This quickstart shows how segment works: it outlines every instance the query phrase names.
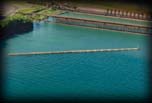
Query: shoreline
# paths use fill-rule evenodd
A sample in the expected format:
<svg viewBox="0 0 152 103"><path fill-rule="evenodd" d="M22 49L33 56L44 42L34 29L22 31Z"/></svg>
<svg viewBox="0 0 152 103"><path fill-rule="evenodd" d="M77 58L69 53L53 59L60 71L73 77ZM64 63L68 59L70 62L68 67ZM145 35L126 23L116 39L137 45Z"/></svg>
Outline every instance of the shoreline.
<svg viewBox="0 0 152 103"><path fill-rule="evenodd" d="M28 17L26 18L31 19L31 22L29 22L33 25L34 22L36 22L44 21L50 17L57 15L61 15L60 14L65 12L69 12L69 10L65 11L67 10L63 10L57 9L54 11L53 10L51 14L51 11L47 12L49 11L44 12L40 13L41 14L33 12L30 14L32 14L31 16L27 14L23 14L23 16ZM31 9L35 9L31 7L33 6L31 5L36 6L42 6L42 5L33 4L25 3L23 8L19 7L22 5L17 3L16 6L14 4L8 5L5 6L11 6L9 7L16 8L12 10L11 13L11 14L15 14L19 13L17 12L21 10L25 11L24 9L30 8ZM100 16L114 18L118 18L126 20L132 20L139 21L148 22L152 23L152 21L146 20L136 19L128 18L113 16L104 15L100 14L102 15L98 14L88 13L85 12L85 13L75 10L74 11L70 11L70 12L74 12L80 14L85 14L95 16ZM126 31L122 31L109 29L100 28L92 27L84 26L69 24L62 24L64 25L73 26L77 26L87 28L102 30L108 30L116 32L121 32L130 33L138 35L151 36L150 34L138 33ZM18 22L20 26L16 25L19 27L16 27L16 28L20 27L18 28L24 28L23 32L20 33L24 33L24 32L29 30L25 30L24 26L25 27L26 27L26 23L21 23L25 21L24 20L19 23L20 22ZM10 27L11 23L12 22L18 21L18 17L17 19L13 21L10 21L10 24L7 25L5 25L7 26L3 28L6 28L11 27L11 25ZM35 20L33 16L33 19L32 16L33 14L37 16L43 16L42 19L35 17ZM136 26L137 25L130 24L128 23L129 24L125 24L128 25ZM145 25L140 25L138 23L137 26L143 26ZM92 19L88 19L84 18L87 20L91 20ZM5 32L6 31L8 30L5 30L3 33L5 34ZM24 6L26 5L30 6L28 7ZM4 36L8 37L6 36L10 36L9 35L5 35ZM20 31L17 29L16 32ZM58 23L56 24L60 24L62 23ZM122 23L122 24L126 25L124 24L126 23ZM45 7L45 10L44 11L47 9ZM104 22L104 21L105 20L101 21ZM33 28L32 26L31 30ZM99 20L94 20L97 21ZM15 29L13 30L15 31ZM8 32L6 33L6 34L8 33ZM15 34L15 32L13 33ZM11 35L13 34L9 34ZM3 37L3 35L1 36ZM43 6L44 7L46 6ZM36 20L37 18L37 21ZM148 28L148 25L147 26Z"/></svg>

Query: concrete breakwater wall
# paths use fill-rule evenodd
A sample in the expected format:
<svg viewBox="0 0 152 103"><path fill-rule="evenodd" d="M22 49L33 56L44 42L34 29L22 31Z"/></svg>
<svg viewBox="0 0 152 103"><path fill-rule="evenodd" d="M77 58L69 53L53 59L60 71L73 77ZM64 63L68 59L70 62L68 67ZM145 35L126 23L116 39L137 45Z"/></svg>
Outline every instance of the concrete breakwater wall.
<svg viewBox="0 0 152 103"><path fill-rule="evenodd" d="M34 55L39 55L54 54L62 54L77 53L87 53L102 52L111 52L126 51L136 51L140 49L138 48L118 48L116 49L100 49L86 50L75 50L61 51L57 51L43 52L36 52L22 53L10 53L7 55L12 56L19 56Z"/></svg>
<svg viewBox="0 0 152 103"><path fill-rule="evenodd" d="M100 21L94 20L84 19L80 19L71 17L57 16L52 16L54 20L54 22L58 23L62 23L72 25L84 26L88 27L92 27L104 29L114 30L128 32L138 33L145 34L150 34L152 32L152 28L147 26L145 27L146 26L135 25L123 24L110 22Z"/></svg>
<svg viewBox="0 0 152 103"><path fill-rule="evenodd" d="M113 9L102 9L92 8L82 7L72 8L61 6L59 9L71 11L73 11L85 13L95 14L99 15L112 16L118 17L129 18L135 19L148 20L152 20L152 18L150 14L141 12L129 11L125 10Z"/></svg>

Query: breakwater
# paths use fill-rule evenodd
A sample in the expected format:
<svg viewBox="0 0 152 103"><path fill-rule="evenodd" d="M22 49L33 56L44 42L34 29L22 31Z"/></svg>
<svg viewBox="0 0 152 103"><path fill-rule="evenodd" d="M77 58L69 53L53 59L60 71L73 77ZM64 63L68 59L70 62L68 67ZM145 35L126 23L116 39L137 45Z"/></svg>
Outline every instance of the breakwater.
<svg viewBox="0 0 152 103"><path fill-rule="evenodd" d="M36 52L22 53L10 53L7 55L12 56L22 56L35 55L39 55L54 54L63 54L78 53L88 53L103 52L111 52L126 51L136 51L140 49L138 48L117 48L115 49L100 49L86 50L75 50L61 51L56 51L42 52Z"/></svg>
<svg viewBox="0 0 152 103"><path fill-rule="evenodd" d="M150 34L152 32L152 28L149 26L134 25L128 24L116 23L104 21L94 20L87 19L77 18L72 17L58 16L52 16L54 22L58 23L62 23L72 25L84 26L89 27L94 27L96 28L107 29L120 31L129 32L137 33L146 34Z"/></svg>

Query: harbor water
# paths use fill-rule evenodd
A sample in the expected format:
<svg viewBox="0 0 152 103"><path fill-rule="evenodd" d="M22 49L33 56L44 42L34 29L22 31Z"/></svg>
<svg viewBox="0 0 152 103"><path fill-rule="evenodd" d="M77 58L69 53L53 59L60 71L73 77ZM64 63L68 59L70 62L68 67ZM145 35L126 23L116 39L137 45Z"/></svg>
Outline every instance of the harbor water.
<svg viewBox="0 0 152 103"><path fill-rule="evenodd" d="M67 98L92 98L97 97L104 98L127 99L143 99L147 98L149 89L148 70L148 53L147 55L148 47L148 36L140 35L129 33L94 29L86 28L75 26L70 26L61 24L57 24L40 22L41 23L34 23L34 30L28 33L21 34L7 40L5 48L6 53L5 58L6 73L5 74L5 97L8 99L35 98L47 97L52 98L60 97ZM124 48L136 48L136 47L141 49L137 51L104 52L90 53L82 53L74 54L42 55L20 56L8 56L7 53L42 52L56 51L79 50L105 49Z"/></svg>

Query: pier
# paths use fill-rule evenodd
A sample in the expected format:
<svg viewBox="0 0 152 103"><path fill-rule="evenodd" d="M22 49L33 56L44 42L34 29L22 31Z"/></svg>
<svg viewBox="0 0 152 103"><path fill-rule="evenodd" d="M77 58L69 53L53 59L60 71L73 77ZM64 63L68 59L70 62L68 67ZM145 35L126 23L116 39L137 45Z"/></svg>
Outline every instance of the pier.
<svg viewBox="0 0 152 103"><path fill-rule="evenodd" d="M56 54L63 54L78 53L88 53L103 52L111 52L126 51L136 51L140 49L138 48L118 48L116 49L100 49L86 50L75 50L61 51L56 51L42 52L36 52L22 53L10 53L7 55L12 56L21 56L36 55L41 55Z"/></svg>

